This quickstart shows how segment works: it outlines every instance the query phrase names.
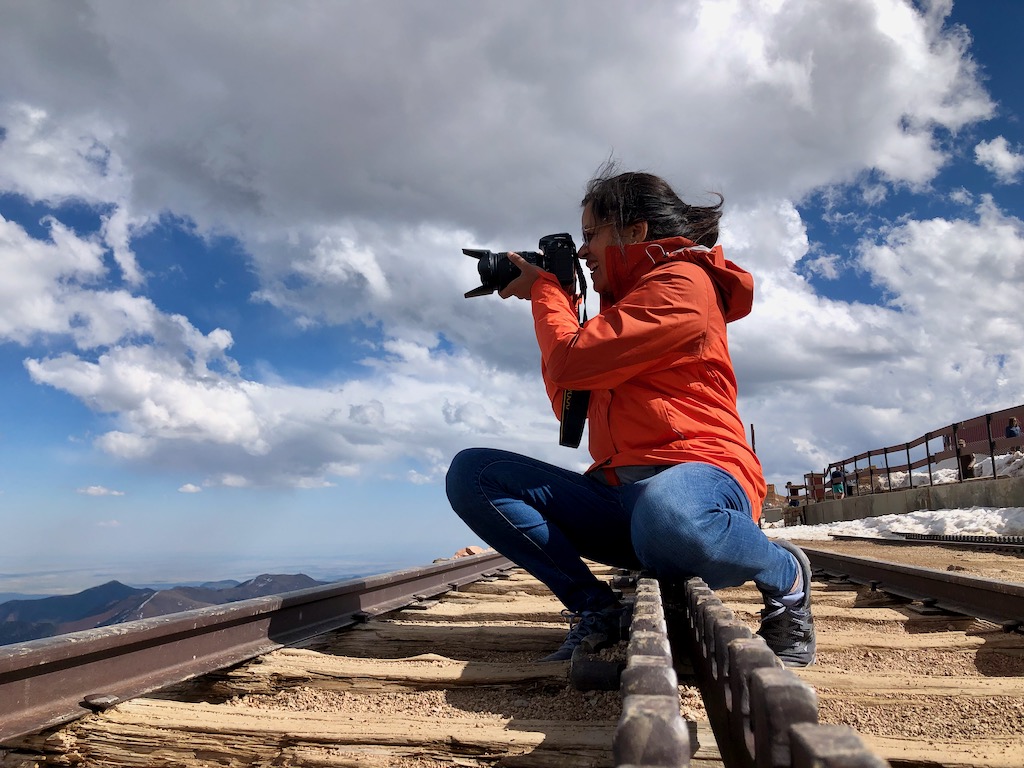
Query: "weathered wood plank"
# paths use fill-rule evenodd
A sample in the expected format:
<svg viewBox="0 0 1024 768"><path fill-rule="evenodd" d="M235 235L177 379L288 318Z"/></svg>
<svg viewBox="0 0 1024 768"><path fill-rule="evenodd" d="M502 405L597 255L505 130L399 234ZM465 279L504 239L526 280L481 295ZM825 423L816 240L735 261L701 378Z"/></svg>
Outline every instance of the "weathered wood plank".
<svg viewBox="0 0 1024 768"><path fill-rule="evenodd" d="M308 646L317 650L355 656L401 658L439 651L441 645L445 656L451 656L463 648L474 652L513 651L552 652L565 637L567 626L554 624L445 625L441 630L436 624L387 621L379 620L325 637L319 643Z"/></svg>
<svg viewBox="0 0 1024 768"><path fill-rule="evenodd" d="M988 698L993 697L1024 697L1024 677L987 677L967 678L961 676L945 677L887 672L879 674L810 668L792 670L803 680L816 688L842 691L834 695L843 697L854 694L892 699L893 694L905 695L910 691L913 695L930 696L946 695ZM819 691L819 699L833 694Z"/></svg>
<svg viewBox="0 0 1024 768"><path fill-rule="evenodd" d="M560 663L522 663L516 664L457 661L435 654L426 654L404 659L379 660L330 655L301 649L281 649L225 674L221 684L239 693L266 693L290 687L309 686L330 690L375 691L386 689L422 690L474 686L516 686L534 684L565 685L568 681L568 665Z"/></svg>
<svg viewBox="0 0 1024 768"><path fill-rule="evenodd" d="M101 715L84 718L69 729L75 736L74 742L64 745L65 756L80 755L90 767L159 768L208 765L245 766L263 761L269 764L287 765L295 763L281 762L286 750L330 748L345 752L347 747L382 747L409 754L447 756L448 760L462 755L493 760L509 756L532 754L561 757L564 765L609 765L614 722L587 723L531 720L495 721L401 717L383 718L376 714L299 712L139 699L121 705Z"/></svg>
<svg viewBox="0 0 1024 768"><path fill-rule="evenodd" d="M818 630L818 650L841 651L853 648L868 649L902 649L911 650L934 649L978 651L1019 648L1022 644L1021 638L999 633L983 635L953 632L911 634L889 633L873 633L869 630L830 630L826 632Z"/></svg>
<svg viewBox="0 0 1024 768"><path fill-rule="evenodd" d="M861 734L861 737L869 749L894 765L911 765L923 768L957 768L961 766L972 768L1020 768L1024 754L1024 737L980 737L969 742L957 741L942 741L931 738L897 737L882 737Z"/></svg>
<svg viewBox="0 0 1024 768"><path fill-rule="evenodd" d="M557 622L564 621L560 614L564 606L552 597L536 596L524 596L511 601L482 600L476 599L445 598L427 610L403 610L391 615L395 619L423 622Z"/></svg>

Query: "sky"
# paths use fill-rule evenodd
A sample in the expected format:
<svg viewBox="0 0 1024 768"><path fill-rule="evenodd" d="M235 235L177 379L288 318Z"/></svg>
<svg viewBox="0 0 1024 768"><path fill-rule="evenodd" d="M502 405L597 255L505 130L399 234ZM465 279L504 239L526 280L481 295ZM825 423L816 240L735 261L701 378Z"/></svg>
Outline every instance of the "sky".
<svg viewBox="0 0 1024 768"><path fill-rule="evenodd" d="M424 564L478 541L447 506L443 479L452 455L469 446L501 447L582 471L588 454L558 446L558 427L543 392L528 302L462 296L480 281L463 247L532 251L543 234L578 231L583 187L606 160L663 176L691 204L726 198L720 244L756 281L754 311L729 329L743 418L769 481L780 487L845 456L907 440L959 420L1024 403L1024 224L1024 95L1019 85L1024 4L1016 0L687 0L633 4L601 0L290 2L135 3L130 0L0 0L0 376L0 505L6 542L0 571L50 591L108 575L150 583L173 571L193 579L238 578L317 561L343 572Z"/></svg>

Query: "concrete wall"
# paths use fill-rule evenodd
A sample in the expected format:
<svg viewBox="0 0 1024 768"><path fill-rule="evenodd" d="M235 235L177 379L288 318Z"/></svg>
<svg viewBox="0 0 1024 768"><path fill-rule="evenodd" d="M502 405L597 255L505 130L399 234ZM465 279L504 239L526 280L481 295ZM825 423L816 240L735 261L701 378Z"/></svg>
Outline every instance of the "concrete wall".
<svg viewBox="0 0 1024 768"><path fill-rule="evenodd" d="M1024 477L1005 477L1001 478L979 478L960 483L953 483L849 497L841 500L828 500L807 505L802 510L805 524L816 524L859 519L924 510L957 509L975 507L1024 507Z"/></svg>

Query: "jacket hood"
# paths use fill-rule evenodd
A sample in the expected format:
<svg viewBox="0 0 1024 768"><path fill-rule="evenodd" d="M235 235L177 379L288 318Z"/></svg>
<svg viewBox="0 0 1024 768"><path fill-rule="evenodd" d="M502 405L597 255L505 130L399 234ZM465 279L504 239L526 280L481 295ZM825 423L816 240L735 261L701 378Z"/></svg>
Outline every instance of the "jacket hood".
<svg viewBox="0 0 1024 768"><path fill-rule="evenodd" d="M601 306L602 310L613 304L627 294L643 276L662 265L676 261L687 261L701 266L711 278L721 299L726 322L731 322L747 315L751 311L753 299L753 278L751 274L725 258L721 246L717 245L710 249L695 244L687 238L678 237L655 241L648 241L620 247L609 247L606 253L605 268L612 293L601 295Z"/></svg>

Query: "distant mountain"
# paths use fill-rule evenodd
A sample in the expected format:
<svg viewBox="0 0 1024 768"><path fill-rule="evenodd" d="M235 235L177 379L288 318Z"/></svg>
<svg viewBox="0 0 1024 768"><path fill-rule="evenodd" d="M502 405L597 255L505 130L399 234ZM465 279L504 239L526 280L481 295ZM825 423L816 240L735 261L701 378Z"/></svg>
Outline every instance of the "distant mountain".
<svg viewBox="0 0 1024 768"><path fill-rule="evenodd" d="M73 594L32 600L20 599L0 603L0 645L27 641L95 627L106 626L188 610L303 589L324 584L305 575L263 574L241 584L236 581L210 582L200 587L183 586L158 590L131 587L114 581ZM225 584L223 588L212 588L209 584Z"/></svg>
<svg viewBox="0 0 1024 768"><path fill-rule="evenodd" d="M221 580L217 581L205 582L199 585L201 587L214 590L220 590L238 586L240 582L233 580Z"/></svg>
<svg viewBox="0 0 1024 768"><path fill-rule="evenodd" d="M41 599L52 596L47 594L12 592L0 592L0 604L13 600L32 600Z"/></svg>

